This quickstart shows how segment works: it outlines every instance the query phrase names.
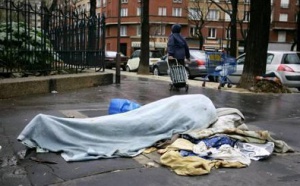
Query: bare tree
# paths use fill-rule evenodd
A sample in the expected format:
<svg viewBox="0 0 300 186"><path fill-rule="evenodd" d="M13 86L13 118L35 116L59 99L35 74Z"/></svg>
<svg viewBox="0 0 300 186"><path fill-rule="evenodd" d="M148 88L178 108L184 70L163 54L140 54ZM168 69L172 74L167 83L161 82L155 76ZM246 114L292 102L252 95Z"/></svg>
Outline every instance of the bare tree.
<svg viewBox="0 0 300 186"><path fill-rule="evenodd" d="M96 0L90 0L90 8L89 23L88 40L89 51L90 50L95 50L96 42L96 26L97 22L96 11Z"/></svg>
<svg viewBox="0 0 300 186"><path fill-rule="evenodd" d="M244 9L242 13L241 12L237 12L238 15L241 14L242 14L242 18L240 19L239 20L239 16L237 16L237 24L238 24L240 29L240 33L242 37L242 38L245 42L244 43L246 44L248 29L249 31L249 24L246 24L246 28L244 27L245 25L245 21L249 21L250 19L249 20L250 16L249 13L250 13L248 8L246 7L250 5L244 5ZM245 44L244 49L246 46Z"/></svg>
<svg viewBox="0 0 300 186"><path fill-rule="evenodd" d="M141 52L140 61L137 74L149 74L149 0L143 0L141 1L142 5L141 24L141 32L142 30L141 39Z"/></svg>
<svg viewBox="0 0 300 186"><path fill-rule="evenodd" d="M209 11L209 5L207 2L201 3L200 2L202 1L198 0L194 0L196 1L191 2L191 8L187 8L186 10L188 14L188 19L190 24L195 26L195 36L198 38L199 42L199 50L203 50L204 40L203 32L202 31L205 25L210 22L206 19ZM205 5L203 4L206 3Z"/></svg>
<svg viewBox="0 0 300 186"><path fill-rule="evenodd" d="M214 4L223 11L230 16L231 21L230 22L230 39L231 37L230 46L230 55L234 57L236 57L237 51L237 22L238 4L238 0L223 0L217 1L213 0L209 0L210 2ZM220 2L223 2L224 5L227 5L225 7L221 6ZM230 3L227 2L230 1Z"/></svg>
<svg viewBox="0 0 300 186"><path fill-rule="evenodd" d="M239 83L239 87L245 88L249 88L254 85L255 77L264 74L266 71L266 63L267 53L269 38L269 34L271 11L271 0L251 0L250 11L250 17L251 17L249 30L247 38L246 57L242 75Z"/></svg>
<svg viewBox="0 0 300 186"><path fill-rule="evenodd" d="M42 0L41 3L41 7L43 8L44 16L43 18L42 16L42 27L47 33L49 29L49 20L51 19L52 13L57 7L58 4L57 0L53 0L47 12L46 8L48 7L47 2L46 0Z"/></svg>

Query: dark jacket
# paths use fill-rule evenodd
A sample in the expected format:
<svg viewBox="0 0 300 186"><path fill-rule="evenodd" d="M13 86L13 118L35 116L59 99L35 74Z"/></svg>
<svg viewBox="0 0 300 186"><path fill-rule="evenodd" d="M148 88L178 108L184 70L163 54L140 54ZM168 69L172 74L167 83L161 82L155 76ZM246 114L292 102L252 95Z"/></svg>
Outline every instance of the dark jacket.
<svg viewBox="0 0 300 186"><path fill-rule="evenodd" d="M176 24L172 26L172 33L169 37L167 46L168 48L168 55L171 56L172 56L177 59L185 59L185 58L189 59L190 57L189 49L186 40L181 36L180 32L181 30L181 26L177 24Z"/></svg>

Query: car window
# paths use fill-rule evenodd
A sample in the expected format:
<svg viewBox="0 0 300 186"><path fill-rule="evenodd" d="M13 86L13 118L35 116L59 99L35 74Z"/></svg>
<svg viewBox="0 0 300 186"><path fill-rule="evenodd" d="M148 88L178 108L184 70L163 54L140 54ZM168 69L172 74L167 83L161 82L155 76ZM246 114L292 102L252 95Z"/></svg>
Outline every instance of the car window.
<svg viewBox="0 0 300 186"><path fill-rule="evenodd" d="M116 57L117 52L109 51L107 53L106 51L106 56L109 57Z"/></svg>
<svg viewBox="0 0 300 186"><path fill-rule="evenodd" d="M272 64L271 63L274 57L274 54L267 54L267 59L266 63L268 64Z"/></svg>
<svg viewBox="0 0 300 186"><path fill-rule="evenodd" d="M300 54L295 54L297 53L293 54L286 54L284 58L284 64L300 64L299 55Z"/></svg>
<svg viewBox="0 0 300 186"><path fill-rule="evenodd" d="M205 52L202 52L198 50L190 50L190 55L191 59L204 59L205 60L206 59L206 55Z"/></svg>
<svg viewBox="0 0 300 186"><path fill-rule="evenodd" d="M149 57L152 58L161 58L162 56L162 54L158 51L150 51L149 53Z"/></svg>
<svg viewBox="0 0 300 186"><path fill-rule="evenodd" d="M166 55L160 58L163 60L167 60L167 57L169 56Z"/></svg>
<svg viewBox="0 0 300 186"><path fill-rule="evenodd" d="M118 52L112 51L107 51L106 53L106 57L116 57L117 53ZM122 57L126 56L124 54L120 52L120 56L124 56Z"/></svg>
<svg viewBox="0 0 300 186"><path fill-rule="evenodd" d="M245 61L245 55L240 57L237 59L237 64L239 65L243 65Z"/></svg>
<svg viewBox="0 0 300 186"><path fill-rule="evenodd" d="M135 51L132 55L132 58L135 58L140 56L140 51L139 50Z"/></svg>

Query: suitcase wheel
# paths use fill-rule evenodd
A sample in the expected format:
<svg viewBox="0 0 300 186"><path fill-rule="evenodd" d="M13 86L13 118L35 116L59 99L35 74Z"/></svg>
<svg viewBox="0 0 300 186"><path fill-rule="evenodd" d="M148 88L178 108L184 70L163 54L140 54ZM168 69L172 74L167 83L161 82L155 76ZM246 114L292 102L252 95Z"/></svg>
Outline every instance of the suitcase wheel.
<svg viewBox="0 0 300 186"><path fill-rule="evenodd" d="M173 84L170 83L169 85L169 89L170 91L173 90Z"/></svg>

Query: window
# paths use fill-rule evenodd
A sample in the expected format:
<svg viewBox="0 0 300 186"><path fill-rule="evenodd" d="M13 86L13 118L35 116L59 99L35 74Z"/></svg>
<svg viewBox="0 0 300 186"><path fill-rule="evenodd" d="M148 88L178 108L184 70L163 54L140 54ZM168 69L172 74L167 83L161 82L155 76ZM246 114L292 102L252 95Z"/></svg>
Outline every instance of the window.
<svg viewBox="0 0 300 186"><path fill-rule="evenodd" d="M248 29L243 29L243 33L245 38L247 37L248 33Z"/></svg>
<svg viewBox="0 0 300 186"><path fill-rule="evenodd" d="M173 0L173 3L182 3L182 0Z"/></svg>
<svg viewBox="0 0 300 186"><path fill-rule="evenodd" d="M165 35L165 25L158 24L154 26L154 24L150 29L150 35L155 36L161 35Z"/></svg>
<svg viewBox="0 0 300 186"><path fill-rule="evenodd" d="M168 10L164 7L159 7L158 10L158 15L161 16L166 16L166 11Z"/></svg>
<svg viewBox="0 0 300 186"><path fill-rule="evenodd" d="M136 34L137 36L141 36L141 26L139 24L136 28Z"/></svg>
<svg viewBox="0 0 300 186"><path fill-rule="evenodd" d="M245 55L242 56L237 59L237 64L241 65L244 64L245 60Z"/></svg>
<svg viewBox="0 0 300 186"><path fill-rule="evenodd" d="M231 39L230 35L231 37L231 33L230 29L227 29L226 27L226 31L225 35L226 33L225 38L227 39Z"/></svg>
<svg viewBox="0 0 300 186"><path fill-rule="evenodd" d="M197 36L198 32L197 28L195 27L191 27L190 30L190 36Z"/></svg>
<svg viewBox="0 0 300 186"><path fill-rule="evenodd" d="M244 0L244 4L250 4L250 0Z"/></svg>
<svg viewBox="0 0 300 186"><path fill-rule="evenodd" d="M121 15L119 16L124 17L128 16L128 9L126 8L121 8Z"/></svg>
<svg viewBox="0 0 300 186"><path fill-rule="evenodd" d="M128 0L121 0L121 3L128 3Z"/></svg>
<svg viewBox="0 0 300 186"><path fill-rule="evenodd" d="M157 35L161 35L161 36L165 35L165 25L160 25L158 26Z"/></svg>
<svg viewBox="0 0 300 186"><path fill-rule="evenodd" d="M127 27L125 26L121 26L120 29L120 36L127 36Z"/></svg>
<svg viewBox="0 0 300 186"><path fill-rule="evenodd" d="M173 8L172 11L172 16L178 17L182 16L182 9L180 8Z"/></svg>
<svg viewBox="0 0 300 186"><path fill-rule="evenodd" d="M266 63L269 64L271 64L273 60L274 56L274 54L267 54L267 59Z"/></svg>
<svg viewBox="0 0 300 186"><path fill-rule="evenodd" d="M208 20L218 20L219 18L219 14L218 10L209 10L207 17Z"/></svg>
<svg viewBox="0 0 300 186"><path fill-rule="evenodd" d="M249 22L250 20L250 12L249 11L245 11L244 20L245 22Z"/></svg>
<svg viewBox="0 0 300 186"><path fill-rule="evenodd" d="M225 13L225 21L230 21L231 19L229 14L227 13Z"/></svg>
<svg viewBox="0 0 300 186"><path fill-rule="evenodd" d="M141 7L138 7L137 10L137 16L140 16L141 14Z"/></svg>
<svg viewBox="0 0 300 186"><path fill-rule="evenodd" d="M211 39L215 39L216 37L216 28L209 28L208 30L209 34L208 32L208 38Z"/></svg>
<svg viewBox="0 0 300 186"><path fill-rule="evenodd" d="M286 22L288 21L288 14L280 14L279 19L279 21Z"/></svg>
<svg viewBox="0 0 300 186"><path fill-rule="evenodd" d="M96 8L101 7L101 0L97 0L96 3L96 7L98 7Z"/></svg>
<svg viewBox="0 0 300 186"><path fill-rule="evenodd" d="M278 34L278 42L286 42L286 32L284 31L279 31Z"/></svg>
<svg viewBox="0 0 300 186"><path fill-rule="evenodd" d="M289 6L289 0L281 0L280 7L283 8L288 8Z"/></svg>
<svg viewBox="0 0 300 186"><path fill-rule="evenodd" d="M90 2L88 2L87 5L86 10L89 11L90 9Z"/></svg>
<svg viewBox="0 0 300 186"><path fill-rule="evenodd" d="M296 54L286 54L285 58L284 59L284 64L300 64L299 56Z"/></svg>
<svg viewBox="0 0 300 186"><path fill-rule="evenodd" d="M189 13L189 19L194 20L200 20L201 16L201 10L200 12L199 8L189 8L188 15Z"/></svg>

